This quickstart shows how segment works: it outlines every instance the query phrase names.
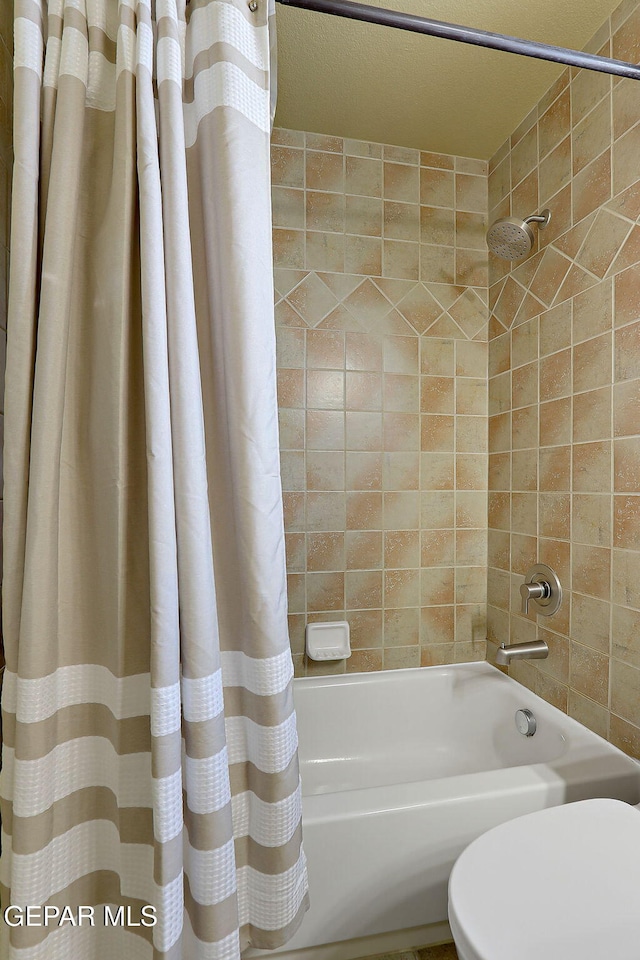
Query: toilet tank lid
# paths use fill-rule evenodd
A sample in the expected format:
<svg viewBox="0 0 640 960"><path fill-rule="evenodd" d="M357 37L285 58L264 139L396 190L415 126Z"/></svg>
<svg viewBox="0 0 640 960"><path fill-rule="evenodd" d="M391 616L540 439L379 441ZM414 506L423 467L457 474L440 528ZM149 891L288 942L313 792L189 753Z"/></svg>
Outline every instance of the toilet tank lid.
<svg viewBox="0 0 640 960"><path fill-rule="evenodd" d="M640 937L640 818L638 809L615 799L594 799L557 806L508 821L480 836L463 851L453 868L449 886L449 914L454 937L457 929L470 957L485 960L587 960L602 960L606 955L621 960L637 960Z"/></svg>

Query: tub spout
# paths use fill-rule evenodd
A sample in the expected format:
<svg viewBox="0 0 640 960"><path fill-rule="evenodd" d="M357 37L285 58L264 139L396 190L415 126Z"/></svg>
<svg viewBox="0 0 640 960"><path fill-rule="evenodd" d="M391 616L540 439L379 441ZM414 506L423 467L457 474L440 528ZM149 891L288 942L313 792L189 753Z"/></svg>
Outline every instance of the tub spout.
<svg viewBox="0 0 640 960"><path fill-rule="evenodd" d="M536 641L516 643L509 645L501 644L496 654L496 664L501 665L508 665L512 660L527 659L544 659L548 657L549 653L549 649L547 643L541 639Z"/></svg>

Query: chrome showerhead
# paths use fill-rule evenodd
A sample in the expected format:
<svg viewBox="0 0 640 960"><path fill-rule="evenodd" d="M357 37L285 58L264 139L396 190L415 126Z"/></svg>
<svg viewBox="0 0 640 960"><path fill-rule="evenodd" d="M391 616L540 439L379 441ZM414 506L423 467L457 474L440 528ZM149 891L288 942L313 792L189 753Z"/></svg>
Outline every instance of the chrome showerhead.
<svg viewBox="0 0 640 960"><path fill-rule="evenodd" d="M499 219L489 228L486 238L489 249L499 257L511 261L524 258L532 248L534 240L534 233L529 225L532 221L539 223L542 230L549 222L551 217L551 211L546 209L539 215L534 215L523 220L513 217L507 217Z"/></svg>

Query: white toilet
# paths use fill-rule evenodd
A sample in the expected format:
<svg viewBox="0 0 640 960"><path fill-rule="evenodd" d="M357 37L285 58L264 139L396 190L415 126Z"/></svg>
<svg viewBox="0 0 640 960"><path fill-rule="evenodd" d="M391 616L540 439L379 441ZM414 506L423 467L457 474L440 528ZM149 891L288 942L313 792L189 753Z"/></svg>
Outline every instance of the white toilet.
<svg viewBox="0 0 640 960"><path fill-rule="evenodd" d="M460 960L640 960L640 809L617 800L593 799L557 806L511 820L481 835L466 848L454 865L449 884L449 922Z"/></svg>

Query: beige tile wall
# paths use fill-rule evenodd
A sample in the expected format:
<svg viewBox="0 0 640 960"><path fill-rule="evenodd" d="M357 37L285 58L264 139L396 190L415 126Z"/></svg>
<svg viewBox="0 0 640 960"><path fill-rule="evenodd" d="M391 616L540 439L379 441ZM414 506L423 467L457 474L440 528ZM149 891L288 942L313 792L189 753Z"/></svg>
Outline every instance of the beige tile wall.
<svg viewBox="0 0 640 960"><path fill-rule="evenodd" d="M490 163L489 189L490 219L511 214L523 217L548 206L552 212L551 225L539 235L539 250L513 266L490 256L489 540L488 635L493 643L545 638L551 650L548 660L515 664L511 673L548 700L634 755L640 757L640 94L636 82L568 69ZM520 615L518 587L527 568L536 561L548 563L557 570L566 593L560 612L549 619ZM640 4L624 2L599 32L590 48L616 58L637 61L640 44Z"/></svg>
<svg viewBox="0 0 640 960"><path fill-rule="evenodd" d="M486 164L482 161L285 130L275 130L272 149L275 271L282 460L289 581L290 631L297 671L345 671L345 664L304 664L304 630L307 620L349 620L354 651L346 670L371 670L485 657L486 625L487 347Z"/></svg>

